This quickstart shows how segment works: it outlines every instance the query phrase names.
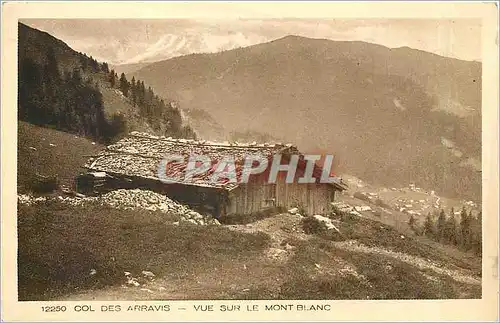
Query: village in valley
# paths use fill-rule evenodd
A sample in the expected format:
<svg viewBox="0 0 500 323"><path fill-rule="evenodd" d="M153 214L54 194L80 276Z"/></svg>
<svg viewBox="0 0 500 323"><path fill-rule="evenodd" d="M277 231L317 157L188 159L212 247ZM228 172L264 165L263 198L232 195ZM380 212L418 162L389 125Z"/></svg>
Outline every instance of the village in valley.
<svg viewBox="0 0 500 323"><path fill-rule="evenodd" d="M297 158L296 179L309 172L319 180L322 170L318 163L309 168L304 155L313 150L304 144L305 136L287 137L289 144L273 140L280 134L266 135L259 129L244 138L221 138L221 125L216 136L195 125L209 118L205 115L197 121L176 101L161 95L156 77L144 78L151 70L117 73L118 68L75 50L50 34L31 27L29 21L19 24L19 69L18 178L19 300L170 300L197 299L425 299L481 298L482 204L476 189L482 174L463 162L477 150L476 143L460 142L460 156L448 152L437 138L427 139L433 144L427 156L444 158L442 168L425 170L427 178L417 176L426 162L413 157L410 163L396 156L392 165L404 180L388 171L389 180L377 181L377 174L366 180L360 167L366 152L361 149L347 149L350 138L338 136L340 156L330 152L343 163L339 171L333 164L334 181L288 182L285 167L279 171L274 182L268 181L270 169L251 175L247 182L241 183L224 178L210 179L219 164L228 158L235 160L235 174L239 178L244 174L243 159L248 156L259 156L267 161L278 155L284 165ZM192 172L190 181L162 182L162 173L173 177L191 172L188 162L162 164L166 155L184 156L205 155L212 162L205 172ZM477 120L459 119L429 109L430 130L443 120L443 129L451 136L450 124L457 121L457 129ZM206 95L199 77L191 82L200 90L197 94L184 89L185 101L199 109L194 99ZM240 81L235 61L213 80L217 84L225 77ZM286 48L315 46L306 39L288 37ZM238 48L228 52L209 54L213 63L223 55L233 54L243 61L244 49ZM397 120L410 119L396 115L408 111L391 107L381 111ZM410 145L412 135L403 131L398 153ZM254 45L253 51L276 50L280 43ZM356 50L350 49L334 62L344 64ZM361 81L364 86L382 76L366 74ZM384 164L385 155L372 153L375 166ZM439 176L461 177L456 185L447 183ZM271 89L285 78L277 77L268 84ZM464 61L464 66L474 74L476 65ZM393 72L386 83L400 81ZM196 55L183 55L178 60L196 59ZM467 188L459 195L453 195L461 186ZM352 171L345 169L350 162L354 164ZM221 90L219 101L228 94ZM178 61L179 66L194 64ZM302 119L292 127L300 128ZM221 117L209 122L223 122ZM319 117L313 124L322 125ZM241 68L252 69L243 62ZM382 99L372 98L378 105Z"/></svg>

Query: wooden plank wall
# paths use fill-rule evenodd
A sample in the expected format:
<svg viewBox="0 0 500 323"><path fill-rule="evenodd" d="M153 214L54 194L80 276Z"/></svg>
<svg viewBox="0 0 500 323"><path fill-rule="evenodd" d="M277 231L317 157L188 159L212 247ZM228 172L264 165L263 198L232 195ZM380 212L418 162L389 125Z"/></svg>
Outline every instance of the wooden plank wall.
<svg viewBox="0 0 500 323"><path fill-rule="evenodd" d="M242 185L230 193L229 197L228 214L248 214L259 211L271 206L288 208L301 206L305 209L308 215L323 214L329 211L330 204L333 200L334 193L334 189L331 185L315 183L311 184L285 183L285 176L278 173L278 179L275 185L267 183L267 177L263 176L259 177L245 185ZM274 205L265 202L275 197Z"/></svg>
<svg viewBox="0 0 500 323"><path fill-rule="evenodd" d="M230 192L229 197L230 203L227 209L229 214L248 214L260 211L268 207L272 207L277 206L271 200L276 196L276 185L267 183L266 178L262 177L259 177L246 185L242 185Z"/></svg>

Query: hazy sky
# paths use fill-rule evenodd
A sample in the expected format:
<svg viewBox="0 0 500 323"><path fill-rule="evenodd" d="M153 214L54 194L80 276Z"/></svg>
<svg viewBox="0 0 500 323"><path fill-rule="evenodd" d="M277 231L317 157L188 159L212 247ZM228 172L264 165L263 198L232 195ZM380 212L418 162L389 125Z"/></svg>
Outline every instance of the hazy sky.
<svg viewBox="0 0 500 323"><path fill-rule="evenodd" d="M112 64L145 62L158 60L196 52L215 52L270 41L290 34L313 38L322 38L334 40L357 40L380 44L389 47L399 47L406 46L431 52L445 56L468 60L481 60L481 20L466 19L444 20L412 19L397 20L379 19L329 19L315 20L303 19L269 20L175 20L171 19L153 20L54 19L48 20L32 20L21 21L32 27L43 30L64 41L75 50L81 51Z"/></svg>

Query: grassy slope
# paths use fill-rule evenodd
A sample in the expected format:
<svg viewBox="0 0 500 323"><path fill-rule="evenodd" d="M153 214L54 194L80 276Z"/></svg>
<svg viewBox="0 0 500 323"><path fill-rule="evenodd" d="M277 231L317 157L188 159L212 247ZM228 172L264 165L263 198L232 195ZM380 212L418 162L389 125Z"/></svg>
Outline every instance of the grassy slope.
<svg viewBox="0 0 500 323"><path fill-rule="evenodd" d="M26 186L34 178L37 173L41 175L48 176L57 175L60 183L71 187L74 182L74 177L78 174L81 169L80 167L88 160L88 156L96 153L104 147L97 143L93 144L90 140L67 133L51 129L40 127L24 122L18 122L18 192L26 192Z"/></svg>
<svg viewBox="0 0 500 323"><path fill-rule="evenodd" d="M98 205L91 205L84 207L74 207L62 205L58 203L48 203L44 205L30 206L19 205L18 212L19 259L19 300L42 300L74 293L82 289L93 289L124 282L124 272L128 271L138 278L143 270L153 271L157 276L190 276L200 272L210 272L215 264L228 261L239 262L255 255L266 245L268 239L265 234L251 234L232 232L218 226L204 227L189 225L175 226L169 223L177 216L155 212L118 210ZM93 276L88 273L94 268L98 273Z"/></svg>
<svg viewBox="0 0 500 323"><path fill-rule="evenodd" d="M434 263L435 269L447 268L480 281L480 259L471 260L464 255L451 257L444 252L421 243L419 238L401 239L399 232L369 220L346 220L340 226L343 236L334 238L327 235L308 235L292 233L291 228L299 223L288 215L259 220L267 225L251 231L248 226L218 227L204 227L188 225L175 226L168 223L176 216L152 212L120 211L99 206L78 207L64 206L57 203L35 207L19 206L19 248L20 298L24 300L47 299L81 300L182 299L368 299L423 298L476 298L481 296L481 285L461 282L435 270L423 269L403 259L382 254L361 252L343 247L342 243L355 239L366 246L399 252ZM123 288L125 270L139 277L142 269L156 273L156 280L138 287ZM293 250L289 257L279 261L268 256L268 252L288 244ZM90 269L96 269L96 275L90 276Z"/></svg>
<svg viewBox="0 0 500 323"><path fill-rule="evenodd" d="M476 298L481 296L481 288L477 285L471 285L455 281L446 275L437 274L430 271L422 271L410 264L388 256L349 251L338 248L321 240L315 240L299 245L299 250L294 258L290 262L295 275L283 285L283 298L292 299L417 299ZM352 276L341 277L332 269L339 266L339 262L349 262L364 279L357 279ZM314 264L319 264L323 268L328 268L330 272L319 275L314 275ZM307 268L298 265L308 263ZM432 277L435 281L428 278L424 275Z"/></svg>
<svg viewBox="0 0 500 323"><path fill-rule="evenodd" d="M373 247L379 247L434 261L455 268L469 269L474 276L481 276L481 261L479 257L475 257L472 253L464 253L451 246L437 243L425 237L413 235L410 230L404 230L404 232L389 225L385 225L374 219L370 219L365 216L361 218L354 216L342 220L338 227L342 233L339 237L331 239L327 237L327 240L338 241L355 240L366 246Z"/></svg>

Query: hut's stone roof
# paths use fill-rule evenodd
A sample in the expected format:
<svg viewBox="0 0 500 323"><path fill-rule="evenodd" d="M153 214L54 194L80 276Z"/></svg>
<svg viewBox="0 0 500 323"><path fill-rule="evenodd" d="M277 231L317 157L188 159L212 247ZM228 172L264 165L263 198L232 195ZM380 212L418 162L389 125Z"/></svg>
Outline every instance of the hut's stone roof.
<svg viewBox="0 0 500 323"><path fill-rule="evenodd" d="M231 143L227 142L221 143L170 138L154 136L146 133L132 132L129 136L111 145L88 161L84 167L93 171L105 172L114 175L120 175L160 180L158 176L158 167L167 155L179 155L184 156L186 160L192 155L201 155L208 156L212 162L213 167L210 171L194 176L192 181L185 184L200 186L229 189L237 187L238 183L231 183L226 179L222 178L217 182L211 182L211 176L216 164L225 157L235 158L237 176L241 174L244 157L251 155L269 159L276 154L287 155L300 153L296 147L290 144L272 143ZM184 173L187 163L169 163L167 174L172 177Z"/></svg>

